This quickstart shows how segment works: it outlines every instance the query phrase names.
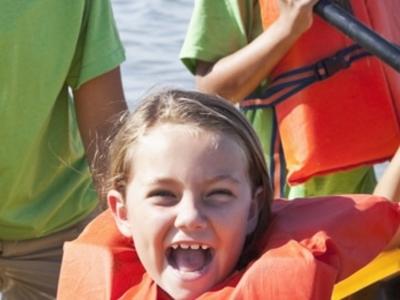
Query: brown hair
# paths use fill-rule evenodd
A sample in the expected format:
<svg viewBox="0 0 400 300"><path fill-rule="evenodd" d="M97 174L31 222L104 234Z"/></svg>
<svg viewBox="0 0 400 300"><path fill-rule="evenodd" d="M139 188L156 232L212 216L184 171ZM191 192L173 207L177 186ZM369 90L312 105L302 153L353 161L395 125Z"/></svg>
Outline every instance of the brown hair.
<svg viewBox="0 0 400 300"><path fill-rule="evenodd" d="M194 91L174 90L162 90L153 93L144 98L139 106L131 113L127 113L122 119L123 124L110 145L109 158L108 189L116 189L124 196L133 163L131 158L137 141L149 129L161 123L169 123L191 125L198 128L212 131L217 133L228 134L236 140L244 151L248 161L248 172L253 191L260 187L263 189L262 201L259 205L259 214L256 228L246 241L239 264L245 264L256 255L255 250L255 244L266 229L270 220L272 195L267 169L261 146L255 131L243 115L232 105L222 98Z"/></svg>

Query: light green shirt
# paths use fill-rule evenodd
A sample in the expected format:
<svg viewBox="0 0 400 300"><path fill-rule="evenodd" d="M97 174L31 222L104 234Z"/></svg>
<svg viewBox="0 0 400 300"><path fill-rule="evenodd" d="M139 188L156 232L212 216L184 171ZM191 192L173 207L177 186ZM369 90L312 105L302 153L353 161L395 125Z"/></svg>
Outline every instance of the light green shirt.
<svg viewBox="0 0 400 300"><path fill-rule="evenodd" d="M3 0L0 12L0 147L0 239L7 240L29 239L44 236L68 227L82 219L97 205L97 197L93 187L74 115L73 102L70 96L69 87L77 89L85 82L118 66L124 59L124 52L116 30L109 0Z"/></svg>
<svg viewBox="0 0 400 300"><path fill-rule="evenodd" d="M247 45L261 33L262 29L259 4L257 0L195 0L192 16L180 55L180 59L193 75L199 60L213 63L226 56L237 51ZM363 167L324 176L317 176L309 180L304 184L297 185L286 190L286 195L290 198L320 195L352 193L372 193L375 183L374 173L372 167ZM273 141L276 131L274 123L274 111L270 108L262 108L248 111L245 114L255 129L260 139L270 171L272 166Z"/></svg>
<svg viewBox="0 0 400 300"><path fill-rule="evenodd" d="M191 20L188 28L186 37L180 53L180 58L193 75L196 67L197 60L201 60L212 63L228 55L237 51L245 46L258 36L262 31L259 6L258 1L252 0L221 0L217 1L211 0L195 0L194 7Z"/></svg>

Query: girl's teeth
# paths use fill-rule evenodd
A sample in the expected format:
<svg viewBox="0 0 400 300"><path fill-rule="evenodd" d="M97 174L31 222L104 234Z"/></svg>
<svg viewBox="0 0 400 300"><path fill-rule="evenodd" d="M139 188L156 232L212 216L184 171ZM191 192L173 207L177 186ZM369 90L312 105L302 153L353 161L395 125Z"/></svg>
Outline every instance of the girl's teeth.
<svg viewBox="0 0 400 300"><path fill-rule="evenodd" d="M179 248L186 249L184 250L191 248L189 249L197 250L201 248L203 250L207 250L209 247L207 245L193 244L187 244L184 243L180 244L174 244L170 246L175 250Z"/></svg>

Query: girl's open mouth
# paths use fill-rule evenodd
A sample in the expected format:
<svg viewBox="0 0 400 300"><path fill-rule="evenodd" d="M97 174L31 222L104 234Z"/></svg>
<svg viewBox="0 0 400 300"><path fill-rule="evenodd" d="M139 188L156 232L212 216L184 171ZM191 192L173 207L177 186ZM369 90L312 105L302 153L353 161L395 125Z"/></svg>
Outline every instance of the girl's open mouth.
<svg viewBox="0 0 400 300"><path fill-rule="evenodd" d="M212 260L213 254L213 250L209 246L202 244L190 243L176 243L167 248L166 254L167 261L173 268L177 270L181 273L195 273L199 275L204 272L206 268Z"/></svg>

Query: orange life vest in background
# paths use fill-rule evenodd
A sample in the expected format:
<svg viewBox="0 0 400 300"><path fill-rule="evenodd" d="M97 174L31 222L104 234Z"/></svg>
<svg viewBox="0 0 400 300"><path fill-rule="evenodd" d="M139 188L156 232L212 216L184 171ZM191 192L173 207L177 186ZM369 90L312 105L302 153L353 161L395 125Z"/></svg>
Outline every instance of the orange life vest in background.
<svg viewBox="0 0 400 300"><path fill-rule="evenodd" d="M243 101L242 109L254 109L275 105L280 134L288 171L288 182L292 184L303 182L313 176L366 164L370 164L386 160L393 155L400 142L400 75L394 70L366 52L343 34L315 15L312 27L304 33L273 71L271 84L262 97ZM395 12L400 10L400 1L396 0L377 1L373 0L354 0L349 2L356 18L392 42L400 44L400 18L396 17ZM260 0L261 11L264 29L268 27L279 15L277 0Z"/></svg>
<svg viewBox="0 0 400 300"><path fill-rule="evenodd" d="M248 265L244 270L236 272L212 290L197 298L202 300L221 299L266 299L329 300L335 283L343 279L372 260L383 248L391 238L400 223L400 207L383 199L371 196L335 196L289 201L277 200L273 202L273 216L270 227L263 238L259 243L260 257ZM142 299L151 300L160 299L160 293L155 283L145 272L133 247L132 241L123 237L117 229L110 211L106 211L89 224L77 240L65 243L57 297L58 300L82 299L106 300L111 299Z"/></svg>

